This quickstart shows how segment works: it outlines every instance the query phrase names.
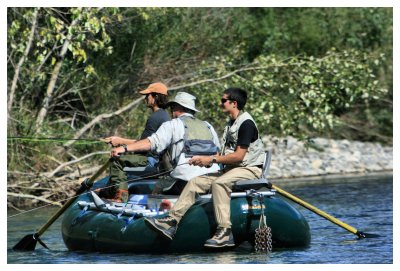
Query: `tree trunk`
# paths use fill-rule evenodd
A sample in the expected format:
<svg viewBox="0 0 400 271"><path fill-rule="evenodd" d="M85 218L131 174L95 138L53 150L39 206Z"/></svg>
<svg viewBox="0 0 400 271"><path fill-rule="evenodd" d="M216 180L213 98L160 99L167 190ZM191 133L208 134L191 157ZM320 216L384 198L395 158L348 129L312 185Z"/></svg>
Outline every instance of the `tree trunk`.
<svg viewBox="0 0 400 271"><path fill-rule="evenodd" d="M56 63L52 72L51 78L47 87L46 96L43 101L42 106L38 114L35 125L35 130L36 134L40 133L43 125L44 120L46 117L53 98L54 97L55 87L63 62L65 56L72 37L71 31L68 31L69 33L66 38L62 47L59 57L58 61ZM73 27L78 21L78 19L74 19L70 24L69 28Z"/></svg>
<svg viewBox="0 0 400 271"><path fill-rule="evenodd" d="M29 52L31 48L37 24L37 20L39 8L35 8L33 14L32 26L31 29L28 41L27 42L25 50L16 67L8 99L7 110L7 116L9 120L11 117L11 112L14 98L16 89L17 89L17 84L19 77L20 70L26 59Z"/></svg>

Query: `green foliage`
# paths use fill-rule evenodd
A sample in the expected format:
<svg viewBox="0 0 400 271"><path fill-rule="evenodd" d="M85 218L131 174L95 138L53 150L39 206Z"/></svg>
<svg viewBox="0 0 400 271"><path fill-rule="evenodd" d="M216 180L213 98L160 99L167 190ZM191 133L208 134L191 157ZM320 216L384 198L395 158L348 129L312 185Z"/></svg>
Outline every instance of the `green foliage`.
<svg viewBox="0 0 400 271"><path fill-rule="evenodd" d="M217 107L224 88L235 86L248 90L249 98L246 108L256 119L263 134L292 135L301 138L320 136L366 140L378 140L391 144L392 130L392 38L393 12L391 8L157 8L40 8L33 46L21 68L15 100L8 125L8 135L27 135L32 132L33 122L45 96L51 73L59 58L62 46L70 35L70 43L57 81L55 95L49 106L49 113L41 136L54 136L72 137L75 132L99 114L115 111L139 97L137 91L156 81L162 81L171 87L191 85L180 90L188 91L196 95L200 118L208 120L221 132L226 117ZM7 41L8 55L8 85L10 89L15 67L25 50L33 21L33 8L9 8ZM138 138L143 128L144 120L150 112L143 104L128 112L103 121L92 127L84 137L93 138L116 134L126 137ZM18 162L24 152L35 158L40 153L49 153L45 147L22 148L10 145L9 161ZM74 147L75 156L106 147L92 145ZM38 160L24 161L29 166L39 165Z"/></svg>
<svg viewBox="0 0 400 271"><path fill-rule="evenodd" d="M247 68L219 82L219 86L212 84L205 84L192 90L200 99L201 108L213 108L218 111L217 104L224 89L229 86L240 86L249 91L249 102L245 109L250 112L259 124L261 130L278 135L291 135L301 138L306 138L312 132L317 134L323 132L327 129L333 129L339 116L351 111L352 106L379 99L385 96L387 90L380 87L371 68L376 63L382 63L383 56L368 55L355 50L340 52L332 49L322 58L309 57L293 57L289 59L283 59L273 55L261 55ZM212 119L220 119L217 113L207 111L207 116ZM221 68L227 74L233 71L229 67ZM224 123L215 122L221 132ZM208 77L215 73L214 69L208 74L200 76Z"/></svg>

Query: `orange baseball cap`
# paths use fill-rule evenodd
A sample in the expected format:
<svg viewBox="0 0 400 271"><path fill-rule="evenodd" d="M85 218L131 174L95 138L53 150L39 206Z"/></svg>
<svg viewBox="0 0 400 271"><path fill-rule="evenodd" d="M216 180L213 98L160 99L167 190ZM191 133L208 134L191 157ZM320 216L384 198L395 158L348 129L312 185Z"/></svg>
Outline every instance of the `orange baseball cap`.
<svg viewBox="0 0 400 271"><path fill-rule="evenodd" d="M147 89L143 90L139 92L140 94L145 95L151 93L159 93L164 95L168 95L168 90L167 86L160 82L155 82L157 83L150 84Z"/></svg>

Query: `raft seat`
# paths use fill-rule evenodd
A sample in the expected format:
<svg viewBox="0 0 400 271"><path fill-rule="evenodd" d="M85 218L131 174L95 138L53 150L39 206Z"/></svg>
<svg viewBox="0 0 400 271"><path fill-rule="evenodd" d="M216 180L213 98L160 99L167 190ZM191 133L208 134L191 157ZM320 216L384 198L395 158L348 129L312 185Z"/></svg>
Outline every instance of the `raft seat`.
<svg viewBox="0 0 400 271"><path fill-rule="evenodd" d="M268 174L271 162L272 149L269 149L265 151L265 155L260 179L246 180L237 181L233 186L232 189L233 192L243 192L249 190L260 190L261 188L270 189L271 189L271 185L269 181L268 181L266 177Z"/></svg>
<svg viewBox="0 0 400 271"><path fill-rule="evenodd" d="M232 192L244 192L248 190L259 190L263 188L268 189L270 188L270 184L268 180L264 179L254 179L252 180L244 180L238 181L234 184L232 188Z"/></svg>

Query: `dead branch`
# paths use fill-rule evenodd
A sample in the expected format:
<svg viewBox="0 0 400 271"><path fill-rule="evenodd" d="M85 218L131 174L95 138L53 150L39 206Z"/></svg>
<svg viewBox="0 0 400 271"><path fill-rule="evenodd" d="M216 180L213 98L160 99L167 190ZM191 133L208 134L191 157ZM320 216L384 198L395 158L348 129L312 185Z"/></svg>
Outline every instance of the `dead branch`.
<svg viewBox="0 0 400 271"><path fill-rule="evenodd" d="M51 201L46 199L42 197L39 197L27 194L20 194L9 192L7 192L7 196L14 197L23 198L27 198L36 200L40 201L54 205L56 205L62 207L62 204L60 203Z"/></svg>
<svg viewBox="0 0 400 271"><path fill-rule="evenodd" d="M241 68L228 73L220 77L216 78L211 78L205 79L190 83L178 86L168 88L170 89L168 90L177 90L190 87L201 84L219 81L228 78L237 74L241 72L248 71L254 71L268 69L272 67L279 67L287 65L282 63L277 63L277 64L265 66L247 67Z"/></svg>
<svg viewBox="0 0 400 271"><path fill-rule="evenodd" d="M55 179L56 182L62 181L66 179L75 179L89 176L91 175L100 169L101 166L95 166L97 167L92 167L84 169L74 171L74 172Z"/></svg>
<svg viewBox="0 0 400 271"><path fill-rule="evenodd" d="M100 152L96 152L85 155L77 159L64 163L59 166L53 171L47 175L48 178L52 178L58 172L63 168L70 165L77 163L83 160L93 156L96 155L103 154L107 154L110 152L104 151L98 151Z"/></svg>
<svg viewBox="0 0 400 271"><path fill-rule="evenodd" d="M92 119L90 122L83 127L77 132L75 134L72 138L80 138L85 132L98 123L105 119L107 119L121 114L126 111L131 109L134 107L139 105L144 98L144 96L142 96L129 104L125 106L114 112L101 114ZM63 146L67 148L76 142L75 140L71 140L66 142Z"/></svg>
<svg viewBox="0 0 400 271"><path fill-rule="evenodd" d="M10 202L7 202L7 206L8 208L12 208L19 212L23 212L24 211L18 208Z"/></svg>
<svg viewBox="0 0 400 271"><path fill-rule="evenodd" d="M18 175L27 176L36 177L40 175L37 174L28 172L12 171L7 171L7 174L12 175Z"/></svg>
<svg viewBox="0 0 400 271"><path fill-rule="evenodd" d="M18 183L19 184L9 185L8 184L7 188L14 188L22 190L31 190L48 191L52 191L55 189L51 188L35 187L30 187L22 186Z"/></svg>

